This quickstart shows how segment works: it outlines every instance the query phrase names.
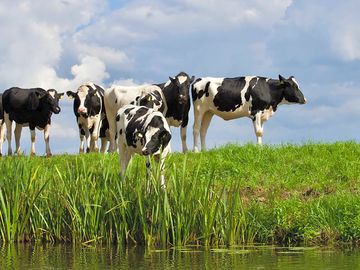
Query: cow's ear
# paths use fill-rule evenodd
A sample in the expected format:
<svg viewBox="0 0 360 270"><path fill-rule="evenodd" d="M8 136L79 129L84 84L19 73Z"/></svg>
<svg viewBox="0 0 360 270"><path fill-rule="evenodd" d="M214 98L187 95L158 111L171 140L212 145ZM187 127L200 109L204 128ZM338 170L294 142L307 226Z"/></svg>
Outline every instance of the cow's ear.
<svg viewBox="0 0 360 270"><path fill-rule="evenodd" d="M143 134L142 133L138 131L139 132L137 132L134 134L136 139L140 140L141 139L143 138Z"/></svg>
<svg viewBox="0 0 360 270"><path fill-rule="evenodd" d="M174 84L177 85L178 84L178 80L175 76L175 78L169 77L170 81Z"/></svg>
<svg viewBox="0 0 360 270"><path fill-rule="evenodd" d="M152 95L148 94L147 99L148 102L151 102L153 99Z"/></svg>
<svg viewBox="0 0 360 270"><path fill-rule="evenodd" d="M58 93L57 95L58 99L62 99L64 95L64 93Z"/></svg>
<svg viewBox="0 0 360 270"><path fill-rule="evenodd" d="M279 81L282 83L286 81L286 78L285 78L279 74Z"/></svg>
<svg viewBox="0 0 360 270"><path fill-rule="evenodd" d="M76 95L77 94L71 91L67 91L66 93L68 97L72 99L73 97L74 99Z"/></svg>
<svg viewBox="0 0 360 270"><path fill-rule="evenodd" d="M195 81L195 76L192 76L190 79L190 84L193 83L194 79Z"/></svg>

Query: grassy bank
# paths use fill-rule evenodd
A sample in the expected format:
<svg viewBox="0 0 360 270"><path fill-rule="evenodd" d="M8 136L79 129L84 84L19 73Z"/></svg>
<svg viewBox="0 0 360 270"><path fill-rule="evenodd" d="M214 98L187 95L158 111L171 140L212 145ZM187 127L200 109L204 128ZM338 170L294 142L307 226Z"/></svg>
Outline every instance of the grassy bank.
<svg viewBox="0 0 360 270"><path fill-rule="evenodd" d="M154 245L182 245L191 244L214 245L230 245L254 242L290 244L335 244L341 242L358 242L360 238L360 143L347 142L331 144L312 144L256 147L252 145L240 146L231 145L203 153L171 154L167 160L166 178L167 186L166 191L161 189L156 170L147 182L143 157L136 157L131 164L126 179L118 180L118 154L105 155L93 154L76 156L64 155L50 158L34 157L4 157L0 159L0 242L23 241L73 242L86 244L111 243Z"/></svg>

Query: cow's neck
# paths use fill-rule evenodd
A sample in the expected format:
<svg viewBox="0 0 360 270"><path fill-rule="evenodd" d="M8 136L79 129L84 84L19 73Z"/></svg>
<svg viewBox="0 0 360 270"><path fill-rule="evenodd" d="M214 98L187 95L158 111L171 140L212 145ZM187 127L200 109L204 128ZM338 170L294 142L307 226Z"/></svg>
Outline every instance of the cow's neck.
<svg viewBox="0 0 360 270"><path fill-rule="evenodd" d="M270 79L268 82L269 85L271 90L272 101L271 104L275 112L276 110L278 105L281 105L281 103L284 97L284 90L283 85L279 82L281 81L277 80Z"/></svg>

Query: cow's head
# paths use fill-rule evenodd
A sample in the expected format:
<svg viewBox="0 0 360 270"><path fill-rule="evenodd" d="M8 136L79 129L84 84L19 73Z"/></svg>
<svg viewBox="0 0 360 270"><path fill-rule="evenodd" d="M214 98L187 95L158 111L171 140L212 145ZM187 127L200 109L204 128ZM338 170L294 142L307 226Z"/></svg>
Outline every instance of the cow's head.
<svg viewBox="0 0 360 270"><path fill-rule="evenodd" d="M30 94L28 102L28 108L31 110L35 110L40 109L40 110L52 112L56 114L60 113L61 110L59 106L59 99L65 94L63 93L59 93L54 89L50 89L46 91L42 90L43 91L35 91Z"/></svg>
<svg viewBox="0 0 360 270"><path fill-rule="evenodd" d="M96 94L98 93L97 92L96 88L89 84L82 84L77 90L77 92L67 91L66 93L70 98L74 98L74 107L73 107L75 115L78 116L88 117L89 114L92 109L92 101L95 99L99 99L99 98Z"/></svg>
<svg viewBox="0 0 360 270"><path fill-rule="evenodd" d="M160 90L153 90L152 92L142 95L137 101L137 105L142 106L153 109L153 110L163 112L163 111L165 107L164 100L161 95Z"/></svg>
<svg viewBox="0 0 360 270"><path fill-rule="evenodd" d="M141 140L143 145L142 152L143 155L147 155L158 154L160 150L164 149L169 143L171 139L171 134L170 130L167 125L165 118L159 115L155 115L151 120L147 127L146 126L145 132L136 132L135 137L139 140Z"/></svg>
<svg viewBox="0 0 360 270"><path fill-rule="evenodd" d="M172 87L172 88L177 89L174 91L177 91L176 94L178 98L178 102L181 104L185 104L188 102L189 96L189 91L191 83L194 81L195 77L193 75L190 79L189 75L184 72L181 72L173 78L169 77Z"/></svg>
<svg viewBox="0 0 360 270"><path fill-rule="evenodd" d="M64 95L64 93L59 93L54 89L48 89L47 92L48 93L47 98L47 102L49 105L51 109L51 111L55 113L56 114L60 113L61 110L59 105L59 101Z"/></svg>
<svg viewBox="0 0 360 270"><path fill-rule="evenodd" d="M301 91L297 82L293 76L291 76L287 79L279 75L279 78L280 84L283 90L284 98L284 102L287 103L295 103L304 104L306 103L306 99Z"/></svg>

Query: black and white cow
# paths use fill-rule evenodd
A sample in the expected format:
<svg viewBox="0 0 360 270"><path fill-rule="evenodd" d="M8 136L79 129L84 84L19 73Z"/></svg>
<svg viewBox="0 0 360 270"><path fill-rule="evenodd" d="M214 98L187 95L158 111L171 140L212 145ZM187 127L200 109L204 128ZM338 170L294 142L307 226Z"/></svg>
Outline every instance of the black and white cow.
<svg viewBox="0 0 360 270"><path fill-rule="evenodd" d="M4 116L4 112L2 102L2 94L0 94L0 156L2 156L2 151L3 143L5 139L5 127Z"/></svg>
<svg viewBox="0 0 360 270"><path fill-rule="evenodd" d="M258 144L262 144L263 129L263 125L274 113L279 105L284 104L305 104L306 100L303 94L300 90L297 82L293 76L286 79L280 75L278 80L256 76L252 76L229 78L211 78L213 77L200 78L192 85L192 95L194 106L194 124L193 129L194 147L194 151L198 152L198 136L200 130L201 146L202 151L206 150L205 139L206 133L213 115L217 115L225 120L229 120L244 117L249 117L253 122Z"/></svg>
<svg viewBox="0 0 360 270"><path fill-rule="evenodd" d="M2 100L4 109L4 118L7 130L8 150L8 154L12 156L11 138L12 126L12 122L16 123L15 131L16 153L20 155L20 141L21 131L23 126L29 126L31 134L31 155L35 155L35 128L37 128L44 131L44 138L46 146L46 156L52 156L49 144L49 132L51 124L51 119L52 113L58 114L61 110L59 106L59 99L65 94L59 93L54 89L45 90L41 88L36 88L24 89L16 87L12 87L12 88L5 90L2 96Z"/></svg>
<svg viewBox="0 0 360 270"><path fill-rule="evenodd" d="M84 153L84 139L86 139L86 152L98 152L99 150L97 141L100 136L101 140L101 147L100 152L105 153L108 139L106 135L106 131L108 128L108 123L106 117L104 105L104 89L101 87L91 82L88 82L78 87L77 92L67 91L66 93L70 98L74 98L73 108L79 130L80 142L79 153Z"/></svg>
<svg viewBox="0 0 360 270"><path fill-rule="evenodd" d="M188 114L190 107L190 99L189 92L190 86L194 79L194 77L190 78L185 72L181 72L173 78L170 76L168 81L164 83L152 85L128 86L117 86L115 85L106 90L104 99L106 112L109 121L110 133L110 148L113 152L116 148L115 141L115 116L118 110L123 106L129 104L136 104L146 106L158 110L164 114L170 126L181 127L181 135L183 152L187 152L186 137L186 132L188 121Z"/></svg>
<svg viewBox="0 0 360 270"><path fill-rule="evenodd" d="M110 146L109 148L111 152L116 151L116 116L119 109L126 105L133 105L138 104L139 99L149 93L152 92L162 95L162 91L158 86L154 85L148 85L128 86L112 85L111 87L105 90L104 97L104 103L109 126L110 140Z"/></svg>
<svg viewBox="0 0 360 270"><path fill-rule="evenodd" d="M160 161L161 179L161 185L165 187L164 172L164 160L170 149L171 132L168 124L162 113L153 109L147 107L134 105L127 105L119 109L116 116L118 141L121 170L123 176L125 172L132 155L136 153L147 157L147 173L149 173L150 160L150 156L153 155L157 161Z"/></svg>
<svg viewBox="0 0 360 270"><path fill-rule="evenodd" d="M175 78L169 77L168 82L161 84L157 84L162 90L164 98L165 98L167 111L163 111L164 114L170 126L180 127L180 132L182 144L182 151L186 152L188 149L186 141L187 133L187 128L189 117L188 116L191 104L190 96L189 92L191 83L194 81L195 77L193 75L190 79L189 75L184 72L181 72L174 77Z"/></svg>

